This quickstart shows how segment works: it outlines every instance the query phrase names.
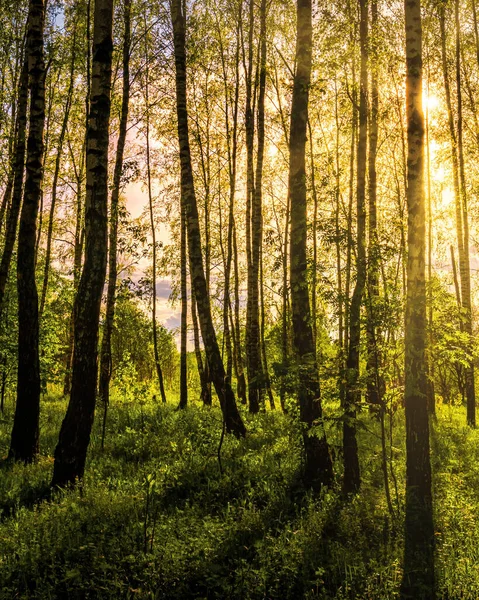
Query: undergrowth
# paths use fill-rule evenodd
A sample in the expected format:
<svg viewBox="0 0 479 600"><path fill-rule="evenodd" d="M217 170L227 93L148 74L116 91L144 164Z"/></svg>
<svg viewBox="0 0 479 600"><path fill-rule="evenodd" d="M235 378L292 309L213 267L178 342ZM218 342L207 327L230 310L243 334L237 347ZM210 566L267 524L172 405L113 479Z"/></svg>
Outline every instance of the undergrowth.
<svg viewBox="0 0 479 600"><path fill-rule="evenodd" d="M393 510L391 515L385 500L379 423L365 412L361 415L360 442L363 483L359 496L344 501L339 494L339 485L315 498L302 487L298 474L301 466L300 435L293 418L271 411L247 419L248 437L243 441L227 435L221 450L222 474L217 460L222 418L219 410L193 405L184 411L139 398L126 402L116 399L110 409L105 449L100 450L100 418L97 414L84 484L74 490L49 492L53 461L52 455L67 401L50 395L43 400L41 423L42 456L36 464L27 466L3 464L0 474L0 599L183 599L187 598L224 599L392 599L398 597L403 552L404 430L401 413L395 416L392 439L387 440ZM433 427L432 437L436 523L436 567L439 598L479 598L479 525L476 518L479 508L479 455L478 433L465 427L463 409L444 407ZM338 424L332 420L328 432L335 456L338 483L341 463ZM7 413L0 425L0 454L7 455L12 415ZM326 413L333 414L335 408L326 406Z"/></svg>

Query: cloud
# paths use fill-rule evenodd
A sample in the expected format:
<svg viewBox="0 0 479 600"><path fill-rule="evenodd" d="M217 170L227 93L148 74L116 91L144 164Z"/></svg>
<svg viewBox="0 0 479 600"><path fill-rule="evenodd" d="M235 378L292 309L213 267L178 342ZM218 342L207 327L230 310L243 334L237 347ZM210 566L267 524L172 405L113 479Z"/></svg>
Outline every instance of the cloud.
<svg viewBox="0 0 479 600"><path fill-rule="evenodd" d="M169 299L169 297L171 293L171 285L169 280L168 279L164 279L157 282L156 287L157 298L160 299Z"/></svg>
<svg viewBox="0 0 479 600"><path fill-rule="evenodd" d="M164 326L171 331L176 329L180 327L181 320L181 316L180 313L174 313L169 316L164 322Z"/></svg>

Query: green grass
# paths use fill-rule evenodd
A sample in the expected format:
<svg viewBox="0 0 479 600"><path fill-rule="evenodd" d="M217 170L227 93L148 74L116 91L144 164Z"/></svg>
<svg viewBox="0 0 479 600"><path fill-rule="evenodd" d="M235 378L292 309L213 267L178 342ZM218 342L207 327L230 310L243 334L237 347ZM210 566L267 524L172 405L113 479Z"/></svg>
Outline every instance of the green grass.
<svg viewBox="0 0 479 600"><path fill-rule="evenodd" d="M100 450L100 418L95 423L84 486L46 498L53 465L52 455L67 401L51 395L43 401L41 430L42 456L34 466L4 465L0 471L0 598L79 599L165 598L297 599L302 598L343 599L350 598L383 600L397 598L402 566L404 478L403 413L395 415L392 464L398 483L397 494L391 479L394 515L388 514L381 471L379 425L365 412L361 415L360 440L363 485L359 497L344 503L336 488L315 499L302 489L298 476L301 456L297 425L288 417L270 411L247 420L248 437L240 441L227 435L222 448L223 475L219 468L217 454L221 430L221 416L217 408L209 410L197 405L179 413L173 403L164 406L137 398L127 403L116 398L112 403L105 450ZM477 600L479 596L479 433L466 428L463 409L443 407L433 431L433 456L436 523L436 563L439 597ZM8 412L0 425L0 456L7 454L12 415ZM333 421L328 432L336 454L335 468L340 479L339 433ZM331 415L335 408L327 405L326 412Z"/></svg>

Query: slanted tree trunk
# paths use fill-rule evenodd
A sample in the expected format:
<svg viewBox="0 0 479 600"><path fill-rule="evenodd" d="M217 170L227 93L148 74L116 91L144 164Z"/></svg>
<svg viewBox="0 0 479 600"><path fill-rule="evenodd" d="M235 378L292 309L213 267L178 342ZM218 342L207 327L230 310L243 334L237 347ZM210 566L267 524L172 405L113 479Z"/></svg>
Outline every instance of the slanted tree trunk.
<svg viewBox="0 0 479 600"><path fill-rule="evenodd" d="M8 177L5 188L0 208L0 234L5 224L5 217L10 206L13 190L15 170L16 135L18 94L20 85L18 84L22 71L22 64L24 64L23 48L23 44L18 46L17 54L14 67L12 84L13 90L13 95L11 98L10 124L8 142L8 154L10 166L9 165ZM6 127L6 117L5 115L5 129ZM2 76L4 78L5 72Z"/></svg>
<svg viewBox="0 0 479 600"><path fill-rule="evenodd" d="M178 127L178 136L180 149L182 201L186 216L190 269L197 306L202 336L211 376L221 405L226 431L234 433L237 437L245 435L246 429L237 408L234 394L225 372L213 324L201 249L201 239L191 160L188 125L186 69L185 30L185 19L181 0L172 0L171 13L173 29L176 77L176 96Z"/></svg>
<svg viewBox="0 0 479 600"><path fill-rule="evenodd" d="M311 0L297 0L297 11L296 69L293 86L289 148L290 152L289 175L289 190L291 201L290 274L293 330L293 339L297 357L300 417L304 427L304 437L305 461L304 478L305 484L317 490L323 485L330 484L333 477L332 464L328 446L322 423L322 411L319 380L311 322L311 315L307 275L307 217L305 151L312 55L312 11ZM310 431L315 426L320 430Z"/></svg>
<svg viewBox="0 0 479 600"><path fill-rule="evenodd" d="M0 234L3 228L5 217L7 210L10 206L12 196L14 175L13 170L8 177L0 208Z"/></svg>
<svg viewBox="0 0 479 600"><path fill-rule="evenodd" d="M102 448L104 444L109 397L109 389L112 371L111 337L113 330L115 311L117 279L117 242L118 236L119 202L124 151L125 147L128 121L130 86L130 73L129 69L131 32L130 20L131 6L131 0L124 0L123 9L124 28L123 49L123 83L121 111L112 188L110 208L109 250L108 261L108 280L106 310L100 354L100 369L98 391L99 398L103 405Z"/></svg>
<svg viewBox="0 0 479 600"><path fill-rule="evenodd" d="M8 147L9 167L8 176L0 208L0 234L5 224L5 218L11 202L13 190L15 170L16 137L17 119L17 110L19 86L19 81L22 71L22 65L24 64L23 47L23 42L17 45L16 58L13 73L12 90L13 94L10 100L10 123L8 139ZM7 115L4 115L5 131L7 126ZM5 76L5 70L2 74L2 89Z"/></svg>
<svg viewBox="0 0 479 600"><path fill-rule="evenodd" d="M4 308L6 287L10 270L11 259L15 243L18 223L22 199L24 171L25 165L26 139L27 110L28 106L28 61L25 57L19 84L17 116L15 138L15 144L13 168L14 176L13 182L12 199L7 214L6 230L4 247L0 264L0 319Z"/></svg>
<svg viewBox="0 0 479 600"><path fill-rule="evenodd" d="M357 225L356 242L357 246L356 257L356 281L349 312L349 337L348 352L346 364L346 390L344 402L343 445L344 468L343 485L343 493L356 493L360 486L360 472L356 431L356 415L361 399L361 392L359 384L361 326L361 310L366 282L367 271L366 262L366 208L365 203L367 152L368 89L368 5L366 0L360 0L360 49L361 53L360 76L359 123L359 134L357 148L357 172L356 191Z"/></svg>
<svg viewBox="0 0 479 600"><path fill-rule="evenodd" d="M34 460L39 450L39 422L41 385L40 380L39 340L38 297L35 278L35 252L37 220L40 201L43 172L43 137L45 121L45 75L44 52L44 31L45 9L43 0L30 0L27 30L27 52L30 106L29 131L27 145L25 190L20 220L17 263L18 321L18 365L17 400L9 454L9 458L30 462Z"/></svg>
<svg viewBox="0 0 479 600"><path fill-rule="evenodd" d="M69 85L66 98L62 123L58 143L52 185L50 210L48 223L44 270L41 297L39 309L39 318L41 321L44 310L49 280L53 232L57 194L57 189L63 152L63 146L68 124L74 88L74 84L76 53L76 27L74 26L73 38L72 42Z"/></svg>
<svg viewBox="0 0 479 600"><path fill-rule="evenodd" d="M87 137L86 166L87 177L85 219L85 260L74 307L74 346L72 366L72 382L69 406L61 427L59 440L56 448L52 486L63 486L71 484L83 477L87 452L94 418L97 380L97 359L100 307L107 266L108 205L108 155L111 85L113 0L96 0L94 12L92 74L90 108Z"/></svg>
<svg viewBox="0 0 479 600"><path fill-rule="evenodd" d="M405 402L406 424L406 501L404 570L400 597L429 600L434 599L434 535L432 505L430 453L429 446L429 426L427 406L427 371L425 351L426 339L425 233L424 160L424 120L422 102L422 32L420 0L406 0L405 5L407 138L408 143L407 164L408 247L407 270L407 287L405 329Z"/></svg>

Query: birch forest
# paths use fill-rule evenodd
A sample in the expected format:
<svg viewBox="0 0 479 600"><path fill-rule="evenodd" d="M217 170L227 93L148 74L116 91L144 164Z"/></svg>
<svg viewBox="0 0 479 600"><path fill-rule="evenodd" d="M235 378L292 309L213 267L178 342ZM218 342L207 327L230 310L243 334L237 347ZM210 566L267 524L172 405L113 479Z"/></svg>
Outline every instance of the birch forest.
<svg viewBox="0 0 479 600"><path fill-rule="evenodd" d="M477 600L479 596L479 435L476 425L479 310L479 4L471 0L0 0L0 600L188 600L389 600Z"/></svg>

